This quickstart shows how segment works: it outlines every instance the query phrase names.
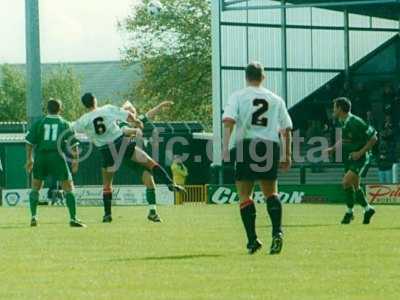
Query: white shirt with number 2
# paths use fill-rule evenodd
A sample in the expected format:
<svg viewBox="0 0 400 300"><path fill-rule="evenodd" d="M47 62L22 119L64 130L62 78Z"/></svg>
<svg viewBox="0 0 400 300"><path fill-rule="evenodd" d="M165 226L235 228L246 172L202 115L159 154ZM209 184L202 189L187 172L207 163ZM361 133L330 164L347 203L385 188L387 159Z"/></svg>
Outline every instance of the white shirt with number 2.
<svg viewBox="0 0 400 300"><path fill-rule="evenodd" d="M223 115L223 120L233 120L236 126L232 135L230 146L232 147L232 140L237 142L244 139L262 139L280 143L279 131L281 130L293 127L292 121L287 110L284 100L272 92L262 87L247 87L232 94L225 107Z"/></svg>

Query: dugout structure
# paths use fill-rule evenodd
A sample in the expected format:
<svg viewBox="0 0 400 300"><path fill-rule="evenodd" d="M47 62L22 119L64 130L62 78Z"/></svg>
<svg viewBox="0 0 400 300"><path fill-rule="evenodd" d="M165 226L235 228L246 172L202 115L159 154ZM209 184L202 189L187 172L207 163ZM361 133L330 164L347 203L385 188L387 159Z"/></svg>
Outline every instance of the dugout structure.
<svg viewBox="0 0 400 300"><path fill-rule="evenodd" d="M289 109L300 102L331 79L341 73L346 77L349 73L351 66L400 32L400 0L338 0L334 1L316 0L212 0L213 95L213 163L217 170L221 166L222 130L221 118L224 106L229 96L234 90L244 87L244 69L249 61L258 60L263 64L267 73L266 87L281 95ZM219 172L219 182L223 181L222 172Z"/></svg>

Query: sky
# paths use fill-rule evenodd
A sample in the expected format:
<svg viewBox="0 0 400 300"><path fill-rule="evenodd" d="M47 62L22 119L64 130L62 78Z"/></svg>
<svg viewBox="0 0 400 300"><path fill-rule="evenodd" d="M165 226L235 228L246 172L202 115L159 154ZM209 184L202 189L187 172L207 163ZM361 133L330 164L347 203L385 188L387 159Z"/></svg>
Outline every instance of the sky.
<svg viewBox="0 0 400 300"><path fill-rule="evenodd" d="M124 35L117 28L117 21L123 19L133 10L133 6L142 0L39 0L41 59L43 63L54 62L106 61L121 59L121 50L124 44ZM25 63L25 0L0 0L0 63Z"/></svg>

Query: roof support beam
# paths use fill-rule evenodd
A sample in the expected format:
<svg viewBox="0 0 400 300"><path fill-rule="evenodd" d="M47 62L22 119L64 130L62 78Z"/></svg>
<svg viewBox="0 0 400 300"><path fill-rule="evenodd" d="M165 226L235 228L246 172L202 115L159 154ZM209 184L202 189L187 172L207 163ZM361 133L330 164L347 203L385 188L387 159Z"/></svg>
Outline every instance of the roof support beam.
<svg viewBox="0 0 400 300"><path fill-rule="evenodd" d="M347 7L352 6L376 5L393 4L400 3L400 0L369 0L361 1L363 0L345 1L324 2L314 3L316 2L310 3L294 4L260 5L250 5L247 7L233 6L240 3L245 2L244 0L234 0L232 1L224 1L223 10L242 10L246 9L253 10L266 9L299 8L313 7L322 8Z"/></svg>

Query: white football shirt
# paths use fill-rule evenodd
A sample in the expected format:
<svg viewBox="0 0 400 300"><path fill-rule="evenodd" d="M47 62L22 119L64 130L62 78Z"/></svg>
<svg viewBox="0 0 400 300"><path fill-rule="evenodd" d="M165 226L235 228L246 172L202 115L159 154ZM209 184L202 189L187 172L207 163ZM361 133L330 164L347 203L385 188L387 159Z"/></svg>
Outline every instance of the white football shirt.
<svg viewBox="0 0 400 300"><path fill-rule="evenodd" d="M292 122L283 99L272 92L262 87L247 87L232 94L225 107L223 115L223 120L231 120L235 122L235 128L231 138L236 141L240 141L244 139L262 139L280 143L279 131L285 129L293 127Z"/></svg>
<svg viewBox="0 0 400 300"><path fill-rule="evenodd" d="M129 113L125 110L116 106L110 105L105 105L85 114L72 124L72 128L75 132L84 134L93 142L95 146L100 147L104 146L112 142L118 138L123 135L122 129L118 126L117 121L127 121Z"/></svg>

